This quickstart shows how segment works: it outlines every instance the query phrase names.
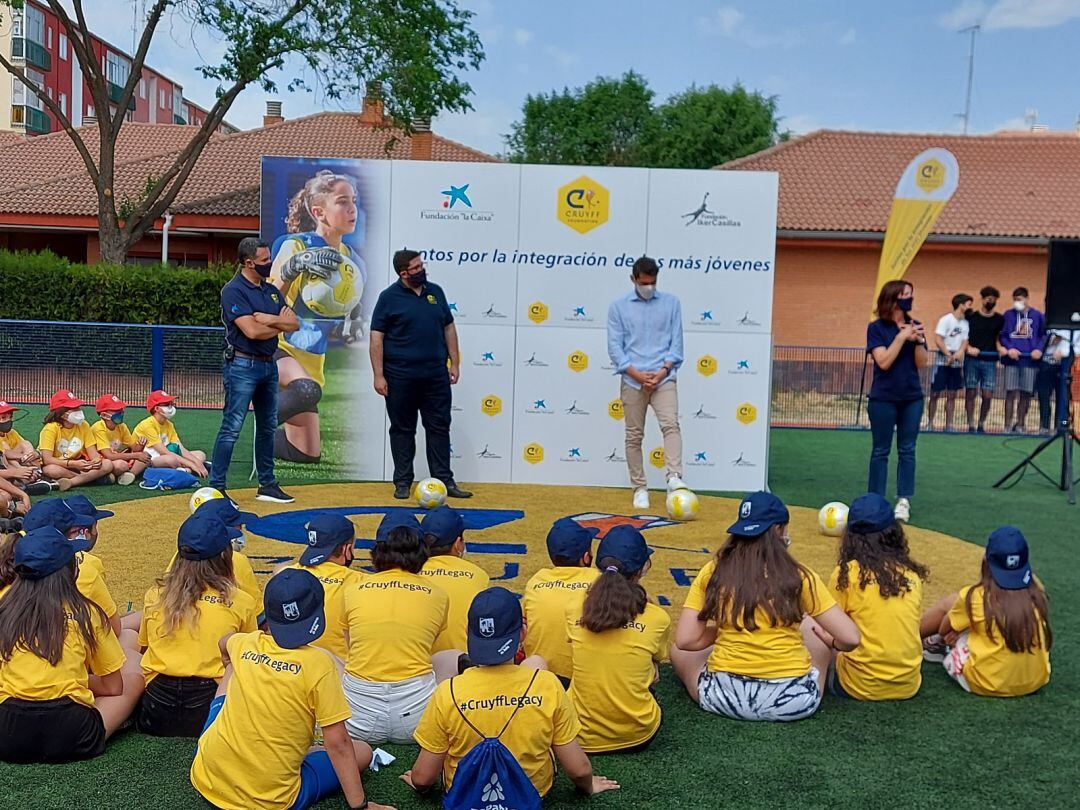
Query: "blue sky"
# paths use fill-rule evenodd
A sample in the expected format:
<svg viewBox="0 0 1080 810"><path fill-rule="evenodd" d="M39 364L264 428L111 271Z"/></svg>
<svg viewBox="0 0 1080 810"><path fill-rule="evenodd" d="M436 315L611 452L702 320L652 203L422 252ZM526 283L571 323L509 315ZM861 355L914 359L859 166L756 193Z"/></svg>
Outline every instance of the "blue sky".
<svg viewBox="0 0 1080 810"><path fill-rule="evenodd" d="M474 89L472 114L444 116L435 125L437 132L490 152L498 151L527 94L578 86L599 75L615 76L632 69L645 76L660 100L694 83L728 85L739 79L746 87L778 96L783 125L799 134L823 127L892 131L959 132L966 76L967 38L956 29L980 23L970 129L974 134L1024 126L1025 110L1037 109L1039 121L1056 130L1074 129L1080 110L1080 63L1075 55L1080 37L1080 0L849 0L743 0L739 2L608 0L544 0L463 0L462 5L476 12L474 23L488 54L479 71L467 75ZM214 88L195 72L199 54L212 60L222 46L202 37L193 43L190 29L178 18L163 22L148 63L183 82L186 96L208 107ZM110 0L86 0L91 24L99 34L129 49L133 2ZM282 93L286 118L324 109L357 108L357 100L336 101L305 93ZM266 95L257 87L242 95L227 118L243 129L260 124Z"/></svg>

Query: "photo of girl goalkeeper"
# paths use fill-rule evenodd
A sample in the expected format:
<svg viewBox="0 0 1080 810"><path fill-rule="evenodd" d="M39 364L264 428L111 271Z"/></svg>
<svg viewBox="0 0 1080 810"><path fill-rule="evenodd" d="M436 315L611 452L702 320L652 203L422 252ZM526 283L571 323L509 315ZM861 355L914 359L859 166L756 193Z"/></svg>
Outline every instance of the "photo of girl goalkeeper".
<svg viewBox="0 0 1080 810"><path fill-rule="evenodd" d="M358 203L356 179L348 175L325 169L317 171L290 197L285 218L285 233L274 240L272 248L273 263L270 280L282 291L288 305L295 311L301 324L298 331L280 336L276 357L279 377L278 428L275 437L275 457L288 461L310 464L319 462L322 450L318 408L326 384L325 369L326 355L332 339L339 334L350 341L362 330L361 302L366 280L365 265L357 250L363 238L364 213Z"/></svg>

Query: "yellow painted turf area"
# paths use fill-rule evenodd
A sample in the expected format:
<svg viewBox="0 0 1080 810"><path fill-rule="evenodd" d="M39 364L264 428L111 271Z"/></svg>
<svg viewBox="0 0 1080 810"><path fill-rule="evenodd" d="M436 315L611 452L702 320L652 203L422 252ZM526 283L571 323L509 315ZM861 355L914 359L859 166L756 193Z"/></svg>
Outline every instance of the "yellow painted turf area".
<svg viewBox="0 0 1080 810"><path fill-rule="evenodd" d="M467 557L487 571L496 583L519 593L536 570L549 565L545 542L547 530L556 518L570 514L583 523L604 528L628 522L639 526L654 551L653 567L643 581L652 597L676 614L692 580L726 536L725 529L736 517L738 500L701 495L698 520L678 524L666 517L662 493L651 492L653 508L641 514L630 507L630 493L625 489L519 485L476 484L474 498L449 502L466 516ZM316 510L334 508L351 517L361 541L372 538L386 509L412 508L420 518L424 511L412 501L394 501L391 485L349 483L289 487L297 502L283 505L255 501L255 489L228 491L242 509L263 517L246 534L246 553L263 581L277 562L294 559L303 549L303 524ZM177 528L189 514L189 492L106 505L116 516L99 523L99 540L93 552L103 559L109 588L119 605L139 609L146 591L175 554ZM906 529L913 557L932 569L924 594L926 605L976 579L983 548L951 536L913 526ZM835 565L838 539L819 534L816 508L791 507L792 554L827 579ZM369 566L369 553L362 542L354 566ZM266 536L262 532L288 536L293 542ZM492 523L488 528L467 528Z"/></svg>

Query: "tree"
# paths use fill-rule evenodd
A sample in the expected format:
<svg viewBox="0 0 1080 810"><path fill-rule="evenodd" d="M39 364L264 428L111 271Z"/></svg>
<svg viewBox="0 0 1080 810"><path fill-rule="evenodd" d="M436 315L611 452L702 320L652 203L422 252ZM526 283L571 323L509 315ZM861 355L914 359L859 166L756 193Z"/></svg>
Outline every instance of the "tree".
<svg viewBox="0 0 1080 810"><path fill-rule="evenodd" d="M652 113L652 92L640 75L629 72L619 79L599 78L581 88L527 97L523 107L523 120L514 124L507 140L511 160L517 162L616 165L634 165L636 146Z"/></svg>
<svg viewBox="0 0 1080 810"><path fill-rule="evenodd" d="M521 121L515 122L506 140L511 160L519 162L616 165L675 168L707 168L765 148L788 136L779 129L776 97L748 91L738 83L729 90L712 85L702 88L693 86L656 107L652 105L653 93L642 77L630 71L620 79L599 78L581 88L526 97Z"/></svg>
<svg viewBox="0 0 1080 810"><path fill-rule="evenodd" d="M271 94L278 89L268 74L292 57L306 65L328 99L359 92L368 81L379 81L386 112L405 127L417 117L472 108L467 99L472 90L458 73L478 67L484 55L477 34L470 28L471 13L458 8L454 0L152 0L124 85L111 84L94 52L81 0L43 0L56 16L82 71L98 119L97 144L87 143L58 104L0 53L0 65L34 94L74 144L97 192L102 259L122 263L128 251L169 208L195 166L209 138L218 129L238 95L252 84ZM174 25L190 26L193 37L203 33L226 45L220 63L199 65L201 75L217 82L216 99L200 128L167 168L148 179L132 198L115 187L116 143L156 31L167 15ZM0 10L21 8L25 0L0 0ZM309 89L302 78L291 79L287 90Z"/></svg>

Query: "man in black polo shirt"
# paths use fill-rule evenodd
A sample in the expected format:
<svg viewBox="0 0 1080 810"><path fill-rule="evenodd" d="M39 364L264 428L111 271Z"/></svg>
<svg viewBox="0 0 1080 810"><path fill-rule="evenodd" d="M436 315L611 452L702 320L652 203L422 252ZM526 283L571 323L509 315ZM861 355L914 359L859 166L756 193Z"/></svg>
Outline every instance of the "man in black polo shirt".
<svg viewBox="0 0 1080 810"><path fill-rule="evenodd" d="M370 353L376 392L385 397L390 426L389 435L394 464L395 499L408 499L413 480L413 463L418 412L425 428L429 474L445 483L449 497L468 498L473 494L456 486L450 466L451 385L457 382L459 374L459 352L456 328L445 295L439 286L428 281L422 258L417 251L401 250L394 253L393 266L399 279L380 294L374 309L370 329Z"/></svg>
<svg viewBox="0 0 1080 810"><path fill-rule="evenodd" d="M221 290L222 320L225 326L227 344L223 369L225 396L221 426L214 446L210 485L225 493L227 473L235 445L245 421L249 405L253 406L256 421L255 440L255 461L260 485L255 496L259 500L290 504L294 499L281 489L274 476L274 436L277 425L278 374L274 355L280 333L297 331L299 323L293 311L285 305L280 291L266 280L271 272L270 250L266 242L253 237L242 239L237 250L241 269Z"/></svg>
<svg viewBox="0 0 1080 810"><path fill-rule="evenodd" d="M981 309L968 311L969 337L966 360L964 365L965 379L965 407L969 433L985 433L985 423L991 407L996 381L998 361L998 337L1004 322L1004 315L995 311L1000 294L995 287L989 285L980 289ZM981 391L982 399L976 424L976 403Z"/></svg>

